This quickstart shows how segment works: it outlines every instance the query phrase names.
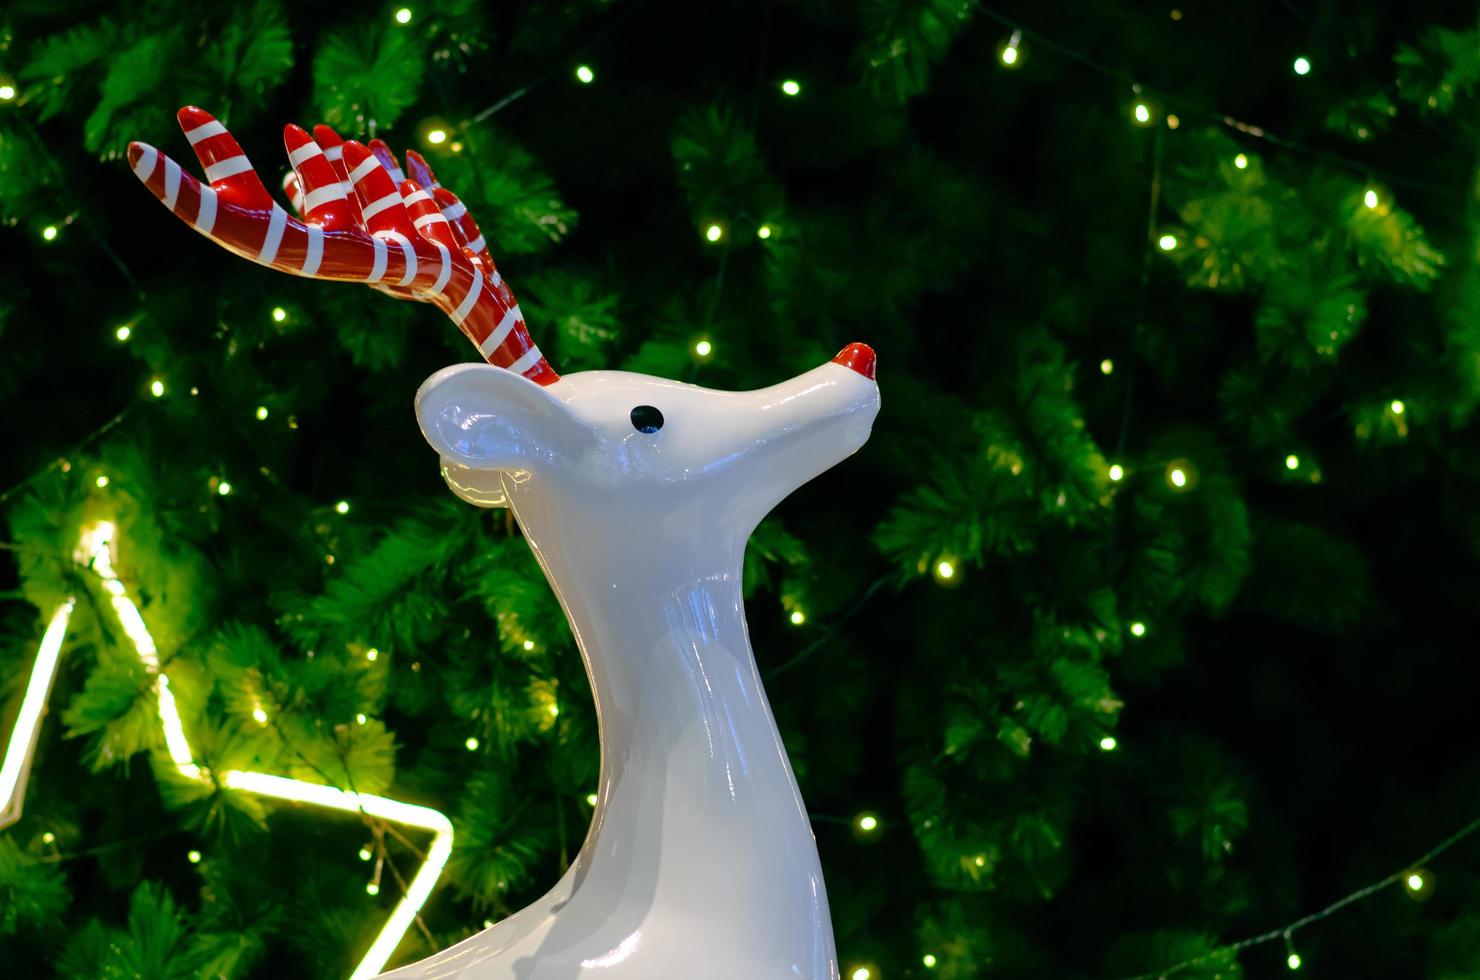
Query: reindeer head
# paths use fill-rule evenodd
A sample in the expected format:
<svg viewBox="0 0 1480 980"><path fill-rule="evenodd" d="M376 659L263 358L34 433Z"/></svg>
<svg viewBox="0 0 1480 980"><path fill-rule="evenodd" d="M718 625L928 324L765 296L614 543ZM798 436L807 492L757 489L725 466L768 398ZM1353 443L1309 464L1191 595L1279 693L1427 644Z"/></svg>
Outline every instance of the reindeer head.
<svg viewBox="0 0 1480 980"><path fill-rule="evenodd" d="M854 452L865 442L879 405L872 350L852 343L831 361L775 386L750 392L722 392L643 375L602 370L559 377L533 343L516 301L488 255L484 237L462 203L439 183L422 157L408 151L409 180L384 142L345 142L325 125L309 133L290 124L283 135L292 169L284 183L299 219L274 202L231 134L205 111L187 106L177 116L210 182L204 185L147 144L131 143L128 157L137 176L172 212L226 248L262 264L301 276L364 282L397 297L434 303L450 315L488 363L449 367L429 378L416 397L417 414L426 438L442 456L444 477L462 498L484 506L511 504L522 519L548 519L579 504L597 505L609 522L661 511L671 531L719 527L742 542L757 522L785 495Z"/></svg>

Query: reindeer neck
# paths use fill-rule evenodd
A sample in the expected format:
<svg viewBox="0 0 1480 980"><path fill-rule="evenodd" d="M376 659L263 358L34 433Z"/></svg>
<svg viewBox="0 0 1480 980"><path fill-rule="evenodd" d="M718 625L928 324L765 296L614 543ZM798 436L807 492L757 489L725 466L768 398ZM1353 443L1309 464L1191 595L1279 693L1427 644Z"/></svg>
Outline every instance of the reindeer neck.
<svg viewBox="0 0 1480 980"><path fill-rule="evenodd" d="M665 964L682 963L694 949L735 950L737 976L793 976L821 980L838 977L827 901L812 831L750 650L741 595L744 534L716 530L684 535L671 529L706 525L679 514L653 512L645 521L614 505L593 517L546 496L522 498L510 494L530 542L564 606L589 671L600 721L602 768L592 829L567 878L571 891L561 902L585 907L602 925L603 942L630 935L687 937L679 946L652 951ZM696 960L693 973L635 972L638 977L702 975L706 968Z"/></svg>

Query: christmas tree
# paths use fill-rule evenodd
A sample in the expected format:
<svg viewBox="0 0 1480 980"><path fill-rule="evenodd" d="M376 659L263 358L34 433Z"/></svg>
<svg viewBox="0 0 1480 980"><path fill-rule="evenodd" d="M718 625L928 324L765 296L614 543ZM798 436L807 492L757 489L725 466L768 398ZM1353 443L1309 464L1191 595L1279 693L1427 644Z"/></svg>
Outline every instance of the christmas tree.
<svg viewBox="0 0 1480 980"><path fill-rule="evenodd" d="M420 151L469 207L551 363L562 372L615 367L722 389L757 389L817 365L854 339L875 347L884 406L864 451L783 503L753 534L744 571L751 639L821 850L844 978L993 977L1480 976L1480 844L1466 838L1480 805L1462 657L1480 607L1480 267L1480 18L1471 4L992 5L963 0L382 5L20 2L0 11L0 395L6 403L0 668L0 956L13 977L347 977L425 957L523 907L560 878L587 833L599 760L589 681L559 605L507 511L472 509L448 493L410 407L428 374L477 355L437 311L356 286L292 279L224 254L158 209L124 159L134 138L189 160L173 112L197 104L221 117L265 176L281 173L284 121Z"/></svg>

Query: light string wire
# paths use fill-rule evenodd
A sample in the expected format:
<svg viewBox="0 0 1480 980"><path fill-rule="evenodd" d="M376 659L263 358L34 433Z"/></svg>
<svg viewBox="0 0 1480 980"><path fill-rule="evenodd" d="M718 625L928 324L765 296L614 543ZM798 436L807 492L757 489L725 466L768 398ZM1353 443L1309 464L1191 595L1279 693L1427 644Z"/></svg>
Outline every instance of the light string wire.
<svg viewBox="0 0 1480 980"><path fill-rule="evenodd" d="M146 670L154 677L152 686L168 756L177 774L187 779L272 798L360 815L368 820L398 823L433 833L422 864L408 883L393 865L390 870L405 891L349 980L367 980L379 974L413 923L441 876L452 851L454 831L449 818L433 808L262 772L238 770L211 771L197 764L165 669L152 636L111 562L118 528L110 521L101 521L84 527L74 558L98 577L121 627ZM45 704L60 661L61 650L76 600L70 596L54 611L44 635L0 769L0 827L18 820Z"/></svg>
<svg viewBox="0 0 1480 980"><path fill-rule="evenodd" d="M1250 948L1278 940L1289 941L1297 930L1330 917L1339 911L1384 889L1404 881L1419 869L1426 868L1440 855L1480 830L1480 817L1476 817L1423 855L1401 869L1337 900L1320 910L1297 919L1288 924L1230 944L1220 946L1198 956L1181 961L1158 970L1119 979L1124 980L1162 980L1221 954L1237 953Z"/></svg>
<svg viewBox="0 0 1480 980"><path fill-rule="evenodd" d="M1379 175L1392 184L1403 185L1451 197L1457 193L1456 188L1405 175L1310 144L1277 135L1265 127L1243 121L1231 115L1203 107L1189 98L1161 87L1143 82L1124 70L1105 64L1067 44L1060 42L1023 25L1019 20L1000 13L989 7L982 7L981 12L990 19L1043 47L1117 82L1136 92L1154 95L1157 101L1189 115L1214 121L1232 130L1282 148L1307 155L1364 176Z"/></svg>

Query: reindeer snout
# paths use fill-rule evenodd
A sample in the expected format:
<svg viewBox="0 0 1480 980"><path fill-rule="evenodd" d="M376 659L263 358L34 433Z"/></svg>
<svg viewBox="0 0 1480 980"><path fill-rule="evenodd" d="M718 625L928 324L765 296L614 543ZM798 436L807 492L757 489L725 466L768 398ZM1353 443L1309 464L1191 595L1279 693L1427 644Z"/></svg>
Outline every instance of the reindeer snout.
<svg viewBox="0 0 1480 980"><path fill-rule="evenodd" d="M876 357L875 352L866 344L854 342L842 349L831 361L841 364L871 380L875 379Z"/></svg>

